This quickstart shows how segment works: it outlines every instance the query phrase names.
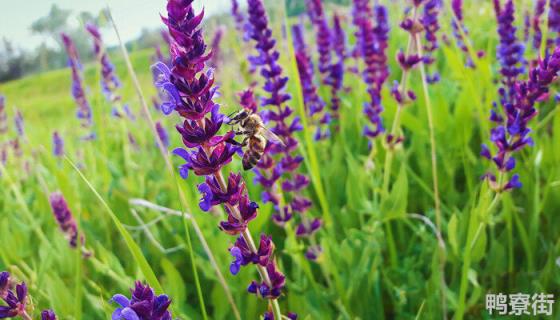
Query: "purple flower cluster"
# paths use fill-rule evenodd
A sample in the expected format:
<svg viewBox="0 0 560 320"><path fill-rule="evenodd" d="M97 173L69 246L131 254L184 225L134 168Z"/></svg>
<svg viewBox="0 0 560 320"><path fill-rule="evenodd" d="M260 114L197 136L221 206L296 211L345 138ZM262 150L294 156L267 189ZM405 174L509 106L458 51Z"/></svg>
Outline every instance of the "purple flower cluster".
<svg viewBox="0 0 560 320"><path fill-rule="evenodd" d="M8 129L8 118L5 106L5 97L1 95L0 96L0 134L4 134L7 133Z"/></svg>
<svg viewBox="0 0 560 320"><path fill-rule="evenodd" d="M134 117L130 111L129 107L126 105L121 106L122 100L121 96L116 91L121 87L121 83L115 72L115 68L110 60L103 43L100 31L96 25L90 23L86 25L86 30L89 32L93 39L94 47L94 52L97 60L101 67L101 85L102 91L108 102L112 104L112 115L119 117L123 117L123 113L129 116L132 120Z"/></svg>
<svg viewBox="0 0 560 320"><path fill-rule="evenodd" d="M438 16L441 10L442 4L441 0L429 0L425 3L423 15L420 20L424 27L425 31L425 38L427 43L424 45L425 55L423 58L425 64L430 65L434 63L435 59L433 56L434 53L439 47L437 34L440 28L438 20ZM433 83L439 81L439 74L436 72L430 75L427 75L427 83Z"/></svg>
<svg viewBox="0 0 560 320"><path fill-rule="evenodd" d="M307 0L306 3L308 14L315 31L318 54L318 69L322 76L322 83L330 87L332 118L338 118L338 110L340 107L340 100L339 93L342 88L344 73L344 61L346 57L346 37L341 25L340 17L336 15L333 16L333 30L329 28L328 22L321 0ZM331 114L326 114L322 121L329 123L331 118ZM337 59L334 63L331 53L332 52L336 53Z"/></svg>
<svg viewBox="0 0 560 320"><path fill-rule="evenodd" d="M463 7L463 0L451 0L451 6L453 13L455 16L453 20L452 19L452 24L453 34L456 40L459 47L463 52L467 53L468 49L465 43L466 39L463 39L463 33L466 37L468 34L468 29L464 26Z"/></svg>
<svg viewBox="0 0 560 320"><path fill-rule="evenodd" d="M352 22L356 31L354 33L356 41L352 54L353 58L357 58L362 56L362 50L363 46L362 39L364 38L363 31L363 26L366 21L372 19L373 17L372 9L370 5L368 0L352 0Z"/></svg>
<svg viewBox="0 0 560 320"><path fill-rule="evenodd" d="M387 11L385 7L379 5L374 8L374 15L377 25L373 26L370 19L363 19L359 21L361 29L360 34L362 38L360 42L362 46L362 54L365 64L365 68L363 74L364 80L367 85L367 89L370 99L364 106L364 112L371 124L364 127L364 134L368 137L375 138L384 131L381 116L383 109L381 101L381 91L384 84L389 75L386 52L388 45L388 35L389 29ZM371 9L363 8L366 12ZM367 2L362 5L368 5Z"/></svg>
<svg viewBox="0 0 560 320"><path fill-rule="evenodd" d="M76 48L71 38L67 34L63 33L61 35L68 57L68 63L71 68L72 74L72 94L77 104L77 118L83 122L81 124L83 128L88 128L92 126L93 122L93 117L92 110L87 99L83 84L82 73L82 68ZM94 137L93 133L84 138L90 139Z"/></svg>
<svg viewBox="0 0 560 320"><path fill-rule="evenodd" d="M256 217L259 205L249 199L245 183L239 174L230 173L226 181L220 169L231 161L238 148L233 142L234 134L231 130L223 136L217 135L226 117L220 113L220 106L213 101L217 93L212 72L204 70L211 55L206 53L206 46L199 26L203 18L203 12L197 15L192 6L193 0L170 0L167 4L167 17L162 18L169 29L171 37L170 48L173 62L171 70L163 63L159 63L154 66L160 72L158 86L167 92L169 100L165 101L162 109L167 115L174 110L185 120L177 128L187 149L177 149L173 151L187 162L180 167L180 175L185 179L191 170L197 176L205 176L205 182L198 186L202 196L200 207L207 212L212 206L223 205L227 214L227 220L220 222L219 228L229 235L239 235L243 240L236 241L236 247L242 242L248 245L239 249L247 254L261 255L265 247L256 248L247 226ZM256 267L260 268L262 280L258 288L261 296L272 299L278 298L284 286L284 276L277 269L271 253L265 259L261 256ZM239 256L234 253L234 259L238 260ZM272 243L266 243L272 248ZM239 271L233 267L232 271Z"/></svg>
<svg viewBox="0 0 560 320"><path fill-rule="evenodd" d="M239 4L237 0L231 0L231 12L235 22L236 29L239 31L243 31L245 18L240 10Z"/></svg>
<svg viewBox="0 0 560 320"><path fill-rule="evenodd" d="M323 82L326 83L331 65L331 51L332 41L331 32L323 8L321 0L306 0L307 9L310 19L316 30L316 34L317 48L319 56L318 63L318 70L323 76Z"/></svg>
<svg viewBox="0 0 560 320"><path fill-rule="evenodd" d="M51 310L43 310L41 313L41 320L57 320L57 317L55 313Z"/></svg>
<svg viewBox="0 0 560 320"><path fill-rule="evenodd" d="M14 116L14 124L16 131L16 132L19 137L23 137L25 135L25 131L24 120L23 116L20 110L16 110L16 112Z"/></svg>
<svg viewBox="0 0 560 320"><path fill-rule="evenodd" d="M171 312L168 309L172 301L167 295L163 294L159 295L155 295L154 290L147 285L143 285L140 281L137 281L134 288L131 291L131 297L130 299L121 294L114 295L110 301L121 305L112 313L112 320L172 320Z"/></svg>
<svg viewBox="0 0 560 320"><path fill-rule="evenodd" d="M336 62L332 62L330 67L329 76L326 80L326 83L331 87L331 108L333 115L333 117L338 118L338 111L340 107L341 99L340 101L339 93L342 89L345 71L345 60L347 56L346 49L346 35L341 23L341 18L338 14L334 14L333 17L332 40L332 47L336 55Z"/></svg>
<svg viewBox="0 0 560 320"><path fill-rule="evenodd" d="M219 26L215 32L211 43L211 50L212 54L211 58L208 65L214 68L217 68L221 60L221 50L220 45L225 32L225 27L223 26Z"/></svg>
<svg viewBox="0 0 560 320"><path fill-rule="evenodd" d="M556 37L549 37L549 40L547 44L549 48L553 45L560 45L560 0L549 0L548 29L549 33L556 33Z"/></svg>
<svg viewBox="0 0 560 320"><path fill-rule="evenodd" d="M168 148L170 144L169 139L169 137L167 131L160 121L156 122L155 127L158 137L158 138L161 142L165 148Z"/></svg>
<svg viewBox="0 0 560 320"><path fill-rule="evenodd" d="M53 155L56 157L62 157L64 154L64 141L63 139L57 131L55 131L52 136L52 147Z"/></svg>
<svg viewBox="0 0 560 320"><path fill-rule="evenodd" d="M242 34L242 38L244 42L248 42L250 39L250 35L252 26L246 19L242 12L240 10L239 4L237 0L231 0L231 12L235 22L235 26L238 31Z"/></svg>
<svg viewBox="0 0 560 320"><path fill-rule="evenodd" d="M262 0L249 0L249 20L253 27L251 37L256 43L256 48L258 52L258 56L251 57L250 61L260 68L261 75L265 78L264 90L271 95L262 99L262 107L273 106L276 110L267 109L261 113L266 120L274 123L272 131L282 139L285 144L269 143L265 155L257 165L261 169L257 174L256 181L267 189L263 195L263 201L269 201L273 203L276 211L272 217L277 224L282 225L291 219L294 213L298 213L301 218L301 224L307 225L308 221L305 215L312 205L311 201L302 195L303 191L309 184L309 179L304 175L295 172L304 160L301 155L296 154L298 142L292 134L302 129L299 118L295 116L289 125L286 119L291 116L293 110L289 107L284 105L291 97L283 91L289 78L282 75L282 68L277 62L279 54L275 47L275 41L272 37L272 33L268 25L268 17ZM282 189L282 196L277 190L279 182ZM279 181L284 174L288 176L284 180ZM278 159L273 159L273 155L279 155ZM281 207L281 198L284 202Z"/></svg>
<svg viewBox="0 0 560 320"><path fill-rule="evenodd" d="M452 0L451 7L455 17L452 21L453 36L454 36L457 42L458 47L468 56L466 64L467 67L473 68L476 66L469 55L468 57L469 51L467 44L469 32L467 28L464 24L463 7L463 0ZM480 57L484 56L484 51L478 51L476 56Z"/></svg>
<svg viewBox="0 0 560 320"><path fill-rule="evenodd" d="M57 222L61 230L65 235L69 243L72 248L78 248L78 240L82 246L85 241L84 235L79 236L78 228L75 220L62 193L58 192L55 192L50 195L49 200L52 211Z"/></svg>
<svg viewBox="0 0 560 320"><path fill-rule="evenodd" d="M534 14L530 23L533 29L533 45L534 49L539 50L542 42L541 18L545 11L546 5L546 0L536 0Z"/></svg>
<svg viewBox="0 0 560 320"><path fill-rule="evenodd" d="M318 94L316 86L314 82L314 68L312 60L308 53L307 47L304 41L303 30L303 26L299 24L292 25L292 32L294 45L295 57L302 88L304 104L310 116L317 126L315 136L315 140L321 140L328 137L330 134L328 126L330 115L327 113L323 114L325 103Z"/></svg>
<svg viewBox="0 0 560 320"><path fill-rule="evenodd" d="M501 65L501 73L503 77L503 83L506 89L505 99L511 100L514 89L514 85L519 75L525 72L524 66L525 62L523 55L524 53L524 45L516 38L515 16L514 18L515 10L513 0L508 0L503 8L500 6L500 0L494 0L495 11L498 22L498 31L500 42L497 48L497 55Z"/></svg>
<svg viewBox="0 0 560 320"><path fill-rule="evenodd" d="M528 145L532 147L533 141L530 135L531 130L528 125L530 120L537 116L535 105L537 102L546 100L549 95L549 87L557 78L557 74L560 69L560 48L556 48L552 55L546 55L544 59L539 60L538 64L530 70L528 81L515 81L507 100L505 89L500 90L502 97L501 102L502 112L497 111L497 105L492 110L490 120L495 123L496 127L492 129L490 139L496 148L493 154L487 145L482 145L481 156L493 161L500 173L499 178L490 172L484 176L489 180L492 188L499 192L521 187L519 177L516 173L507 181L502 181L504 175L514 169L517 164L513 154Z"/></svg>
<svg viewBox="0 0 560 320"><path fill-rule="evenodd" d="M27 294L27 287L25 282L15 285L15 292L14 292L11 281L10 274L5 271L0 273L0 297L6 305L0 307L0 319L9 318L21 317L24 319L32 319L26 312L27 301L28 303Z"/></svg>

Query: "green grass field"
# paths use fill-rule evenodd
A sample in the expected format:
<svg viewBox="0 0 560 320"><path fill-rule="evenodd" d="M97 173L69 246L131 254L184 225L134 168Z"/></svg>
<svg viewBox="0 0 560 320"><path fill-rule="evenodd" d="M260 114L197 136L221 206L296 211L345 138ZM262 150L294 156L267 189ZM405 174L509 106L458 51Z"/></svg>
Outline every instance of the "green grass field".
<svg viewBox="0 0 560 320"><path fill-rule="evenodd" d="M481 177L493 164L479 156L481 143L488 143L492 124L488 120L492 103L498 99L499 66L495 56L497 37L491 2L479 4L465 3L465 21L474 50L485 50L485 56L475 60L476 69L465 67L466 54L457 47L451 34L451 14L445 6L440 23L451 44L442 44L430 69L439 71L442 81L429 87L429 96L424 95L419 69L411 70L409 84L419 97L404 109L401 119L405 142L395 151L390 173L388 193L383 192L386 150L378 138L372 152L361 130L367 121L362 111L367 89L360 76L346 72L338 129L329 140L313 142L313 125L309 123L297 136L305 160L301 170L309 175L312 183L307 192L314 205L309 214L323 219L325 225L316 237L324 252L317 263L305 259L305 241L295 237L293 227L280 228L271 222L272 205L260 203L261 187L253 182L253 172L243 172L251 197L260 204L259 216L251 224L252 235L271 234L276 245L276 258L287 279L287 288L279 301L283 312L296 312L303 319L441 319L445 309L448 319L493 319L484 308L486 293L546 293L560 295L560 117L553 97L538 104L539 116L530 123L535 144L518 154L516 170L524 186L495 198ZM11 120L15 107L22 111L25 122L22 157L11 152L0 178L0 268L28 284L36 319L44 308L53 308L61 319L108 319L116 306L108 301L115 293L127 293L136 280L147 280L157 290L156 282L173 300L171 308L175 319L203 319L201 300L196 290L199 284L208 319L235 319L228 297L200 237L204 236L242 319L256 319L267 310L267 302L245 292L248 284L258 274L248 267L235 277L228 272L232 258L228 250L235 240L216 228L224 213L220 208L207 213L200 211L197 187L203 178L192 175L186 180L168 171L121 55L111 56L123 85L120 92L137 117L134 122L110 117L110 108L100 91L98 65L91 63L84 67L89 99L94 111L94 129L99 137L93 141L81 141L82 130L75 116L76 105L70 93L70 69L59 70L0 84ZM239 109L236 94L254 80L263 85L258 74L245 75L247 49L233 27L224 38L221 64L215 72L222 96L217 99L226 114ZM85 260L79 250L69 248L52 215L47 195L59 189L65 196L86 239L84 246L94 254ZM183 144L174 127L179 121L176 115L166 117L152 108L150 98L156 94L150 69L152 50L131 52L130 57L153 119L162 122L171 136L170 151ZM289 39L282 39L280 29L281 11L271 8L283 68L289 77L288 88L296 114L305 116ZM397 27L402 15L397 3L388 5L391 20L390 45L388 51L391 73L388 83L402 76L393 56L406 45L407 34ZM432 175L430 132L426 105L429 100L433 109L441 210L441 232L437 232ZM388 84L383 90L384 122L390 128L397 108ZM56 130L64 137L66 158L52 156L51 134ZM189 214L185 217L131 203L133 198ZM236 156L227 170L241 171L241 160ZM0 137L0 142L16 137L12 123L9 134ZM538 55L528 45L526 59L533 59ZM552 319L560 316L560 303L555 303ZM182 164L181 159L171 156L174 168ZM319 92L327 99L329 89L321 87ZM521 30L522 21L519 9L516 22ZM308 43L313 43L313 35L309 29ZM129 143L129 132L138 144ZM347 33L353 32L348 18ZM557 82L551 90L554 94L559 87ZM193 218L202 232L192 226Z"/></svg>

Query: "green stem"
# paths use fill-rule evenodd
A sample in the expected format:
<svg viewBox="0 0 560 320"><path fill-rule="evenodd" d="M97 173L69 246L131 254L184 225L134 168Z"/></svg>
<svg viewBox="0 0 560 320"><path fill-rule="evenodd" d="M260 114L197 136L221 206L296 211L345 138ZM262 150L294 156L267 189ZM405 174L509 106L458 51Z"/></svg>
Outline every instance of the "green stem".
<svg viewBox="0 0 560 320"><path fill-rule="evenodd" d="M394 148L389 145L386 151L383 175L382 196L387 197L389 193L389 184L392 168L392 162L394 158ZM390 259L392 266L397 266L397 250L390 222L385 225ZM403 103L398 103L397 108L390 133L395 138L400 130L400 126L402 111L404 107ZM406 95L409 71L408 69L404 69L402 75L399 91L404 95ZM414 43L412 34L409 34L408 41L405 53L406 56L410 55ZM418 8L416 6L413 13L412 20L416 21Z"/></svg>
<svg viewBox="0 0 560 320"><path fill-rule="evenodd" d="M458 300L458 304L455 315L455 320L461 320L463 319L466 307L466 296L468 288L468 273L470 268L472 257L472 250L480 233L484 232L485 222L485 217L491 213L499 202L501 193L497 193L489 205L485 205L488 201L488 196L492 193L486 193L481 196L478 206L471 211L468 226L467 236L463 256L463 262L460 281L460 288ZM482 214L482 222L480 222L479 214Z"/></svg>

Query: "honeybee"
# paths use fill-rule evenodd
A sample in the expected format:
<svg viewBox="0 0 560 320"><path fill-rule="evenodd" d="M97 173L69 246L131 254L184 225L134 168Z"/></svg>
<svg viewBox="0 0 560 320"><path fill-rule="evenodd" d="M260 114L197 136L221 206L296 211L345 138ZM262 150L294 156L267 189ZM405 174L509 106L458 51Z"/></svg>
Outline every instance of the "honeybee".
<svg viewBox="0 0 560 320"><path fill-rule="evenodd" d="M268 141L284 145L282 139L265 127L263 121L259 115L248 110L243 109L235 114L227 123L231 125L239 125L239 130L235 131L236 135L244 135L245 137L241 143L234 141L231 142L246 148L242 158L242 163L244 170L251 170L259 161L263 155Z"/></svg>

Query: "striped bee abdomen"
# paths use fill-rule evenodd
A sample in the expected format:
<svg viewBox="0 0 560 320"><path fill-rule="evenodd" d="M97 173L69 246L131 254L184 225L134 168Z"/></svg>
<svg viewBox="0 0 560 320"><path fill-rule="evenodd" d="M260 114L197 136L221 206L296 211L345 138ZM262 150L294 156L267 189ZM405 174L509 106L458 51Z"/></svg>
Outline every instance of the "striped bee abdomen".
<svg viewBox="0 0 560 320"><path fill-rule="evenodd" d="M244 170L249 170L255 166L259 161L261 159L265 149L266 143L266 139L258 134L255 134L249 138L248 148L247 149L243 156L242 161L243 166Z"/></svg>

